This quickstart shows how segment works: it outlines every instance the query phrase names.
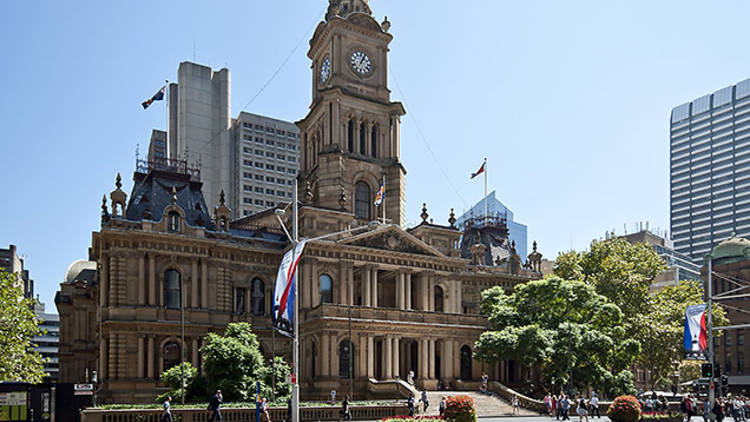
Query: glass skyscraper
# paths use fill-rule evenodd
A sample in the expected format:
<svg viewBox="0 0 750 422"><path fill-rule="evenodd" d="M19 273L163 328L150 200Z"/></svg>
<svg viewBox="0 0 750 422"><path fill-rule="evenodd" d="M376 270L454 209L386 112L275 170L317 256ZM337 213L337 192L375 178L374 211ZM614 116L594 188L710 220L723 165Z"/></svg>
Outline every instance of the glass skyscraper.
<svg viewBox="0 0 750 422"><path fill-rule="evenodd" d="M672 238L675 250L688 256L694 262L699 263L714 246L734 233L739 237L750 237L750 78L676 107L672 110L670 122L670 205Z"/></svg>

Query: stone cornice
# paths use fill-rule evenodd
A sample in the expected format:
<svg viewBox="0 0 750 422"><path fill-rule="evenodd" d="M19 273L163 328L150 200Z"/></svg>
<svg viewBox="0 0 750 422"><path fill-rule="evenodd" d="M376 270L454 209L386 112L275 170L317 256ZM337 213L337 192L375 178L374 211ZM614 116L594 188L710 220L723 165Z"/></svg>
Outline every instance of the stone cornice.
<svg viewBox="0 0 750 422"><path fill-rule="evenodd" d="M394 37L389 33L380 31L375 31L350 22L338 16L334 16L327 22L323 21L319 23L310 42L310 48L307 54L308 58L314 59L322 48L328 44L328 39L332 34L333 30L338 26L343 26L343 29L360 34L366 37L378 39L385 43L386 47Z"/></svg>

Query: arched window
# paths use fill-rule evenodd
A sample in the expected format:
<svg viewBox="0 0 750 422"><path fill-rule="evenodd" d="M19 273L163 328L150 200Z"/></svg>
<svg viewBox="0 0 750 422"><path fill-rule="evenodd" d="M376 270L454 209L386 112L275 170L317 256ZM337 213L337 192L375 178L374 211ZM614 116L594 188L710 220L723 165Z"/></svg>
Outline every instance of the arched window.
<svg viewBox="0 0 750 422"><path fill-rule="evenodd" d="M165 272L164 281L164 305L169 309L180 309L181 305L181 275L176 269L170 269Z"/></svg>
<svg viewBox="0 0 750 422"><path fill-rule="evenodd" d="M174 342L167 342L163 348L163 362L164 366L163 370L165 371L175 366L179 365L180 361L180 347L178 343Z"/></svg>
<svg viewBox="0 0 750 422"><path fill-rule="evenodd" d="M437 312L442 312L444 311L443 306L443 290L440 286L436 286L435 285L433 294L434 296L434 311Z"/></svg>
<svg viewBox="0 0 750 422"><path fill-rule="evenodd" d="M168 214L168 231L171 232L180 232L180 216L178 212L174 211L170 211Z"/></svg>
<svg viewBox="0 0 750 422"><path fill-rule="evenodd" d="M371 143L371 156L373 157L377 157L377 126L373 124L371 131L371 135L370 139Z"/></svg>
<svg viewBox="0 0 750 422"><path fill-rule="evenodd" d="M359 153L363 155L366 155L366 127L365 123L361 123L360 125L359 132Z"/></svg>
<svg viewBox="0 0 750 422"><path fill-rule="evenodd" d="M257 316L263 316L265 313L265 285L263 281L257 278L252 280L251 289L251 311L252 315Z"/></svg>
<svg viewBox="0 0 750 422"><path fill-rule="evenodd" d="M332 290L332 278L327 274L322 274L320 277L320 304L328 303L333 303Z"/></svg>
<svg viewBox="0 0 750 422"><path fill-rule="evenodd" d="M353 344L347 339L340 341L339 350L339 374L340 378L352 378L353 374Z"/></svg>
<svg viewBox="0 0 750 422"><path fill-rule="evenodd" d="M355 217L361 219L370 220L370 188L366 183L362 182L358 182L356 185L355 194Z"/></svg>
<svg viewBox="0 0 750 422"><path fill-rule="evenodd" d="M354 124L352 120L349 120L347 130L348 150L351 154L352 153L354 152Z"/></svg>
<svg viewBox="0 0 750 422"><path fill-rule="evenodd" d="M471 348L467 345L463 345L460 350L460 378L463 380L471 380L472 376L472 353Z"/></svg>

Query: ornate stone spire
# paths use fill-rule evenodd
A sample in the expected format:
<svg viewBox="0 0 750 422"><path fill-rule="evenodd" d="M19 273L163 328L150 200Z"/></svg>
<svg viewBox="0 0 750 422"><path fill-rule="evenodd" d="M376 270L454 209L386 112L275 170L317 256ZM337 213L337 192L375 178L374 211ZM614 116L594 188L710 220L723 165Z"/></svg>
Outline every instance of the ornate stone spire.
<svg viewBox="0 0 750 422"><path fill-rule="evenodd" d="M214 217L218 232L219 231L229 232L229 225L231 215L231 211L225 204L225 194L222 189L219 196L219 206L216 207Z"/></svg>
<svg viewBox="0 0 750 422"><path fill-rule="evenodd" d="M176 188L177 187L173 186L171 192L171 203L172 205L176 205L177 203L177 193Z"/></svg>
<svg viewBox="0 0 750 422"><path fill-rule="evenodd" d="M220 193L220 197L219 200L220 206L224 206L225 204L225 194L223 190L222 189Z"/></svg>
<svg viewBox="0 0 750 422"><path fill-rule="evenodd" d="M311 186L311 182L307 179L305 186L304 200L308 203L312 202L312 201L314 197Z"/></svg>
<svg viewBox="0 0 750 422"><path fill-rule="evenodd" d="M427 210L426 203L423 203L422 212L420 216L422 219L424 224L425 223L426 223L429 216L429 215L427 212Z"/></svg>
<svg viewBox="0 0 750 422"><path fill-rule="evenodd" d="M346 192L343 186L342 185L340 192L340 194L338 202L342 210L343 209L344 209L346 205L347 201Z"/></svg>
<svg viewBox="0 0 750 422"><path fill-rule="evenodd" d="M451 227L453 228L455 224L456 220L454 210L455 209L451 208L448 221Z"/></svg>
<svg viewBox="0 0 750 422"><path fill-rule="evenodd" d="M383 21L381 24L381 26L384 32L388 32L391 26L391 24L387 17L388 16L385 16Z"/></svg>
<svg viewBox="0 0 750 422"><path fill-rule="evenodd" d="M112 216L124 215L126 203L127 195L124 191L121 190L122 185L121 180L121 176L118 171L116 178L116 182L115 183L116 189L110 193L111 206L112 212ZM120 213L118 213L118 204L120 208Z"/></svg>
<svg viewBox="0 0 750 422"><path fill-rule="evenodd" d="M326 21L336 16L343 18L345 18L352 13L364 13L369 15L372 13L367 0L329 0L329 4L326 16Z"/></svg>

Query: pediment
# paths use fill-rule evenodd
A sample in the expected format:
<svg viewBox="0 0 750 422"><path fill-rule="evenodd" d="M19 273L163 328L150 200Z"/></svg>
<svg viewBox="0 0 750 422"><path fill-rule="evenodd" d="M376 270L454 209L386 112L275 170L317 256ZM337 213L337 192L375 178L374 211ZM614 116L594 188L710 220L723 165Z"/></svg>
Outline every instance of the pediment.
<svg viewBox="0 0 750 422"><path fill-rule="evenodd" d="M444 258L446 256L438 250L396 226L392 225L341 240L339 243L343 244L387 251L431 256Z"/></svg>

